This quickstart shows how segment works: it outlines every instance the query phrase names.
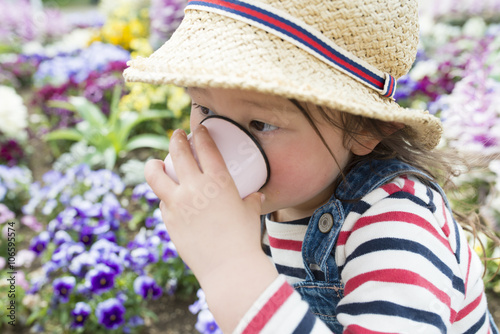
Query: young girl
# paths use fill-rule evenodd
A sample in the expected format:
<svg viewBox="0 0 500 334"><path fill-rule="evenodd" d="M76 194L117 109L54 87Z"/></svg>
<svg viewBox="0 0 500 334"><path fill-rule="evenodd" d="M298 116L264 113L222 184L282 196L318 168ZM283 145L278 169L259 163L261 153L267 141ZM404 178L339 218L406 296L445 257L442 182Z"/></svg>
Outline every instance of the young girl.
<svg viewBox="0 0 500 334"><path fill-rule="evenodd" d="M193 0L188 3L184 20L173 36L149 58L132 60L125 74L126 80L185 86L192 99L191 128L199 163L194 158L185 133L178 129L172 136L170 150L179 185L165 174L163 161L153 160L146 165L146 179L161 200L160 208L169 233L181 256L197 277L205 293L209 306L223 332L248 333L487 333L499 333L487 309L480 260L470 248L462 230L454 220L446 198L431 173L447 168L440 153L432 151L440 139L441 125L438 119L424 111L404 109L392 99L397 79L409 70L414 60L418 41L417 1L411 0L320 0ZM233 182L215 182L228 177L229 173L218 150L201 121L212 114L228 117L249 131L261 145L269 160L270 176L268 183L257 192L241 199Z"/></svg>

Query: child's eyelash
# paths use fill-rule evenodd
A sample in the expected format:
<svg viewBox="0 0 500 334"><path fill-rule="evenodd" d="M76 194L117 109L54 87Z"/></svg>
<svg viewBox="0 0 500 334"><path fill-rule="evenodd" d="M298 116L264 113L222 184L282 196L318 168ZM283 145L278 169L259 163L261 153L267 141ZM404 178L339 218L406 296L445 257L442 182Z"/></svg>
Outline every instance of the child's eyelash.
<svg viewBox="0 0 500 334"><path fill-rule="evenodd" d="M261 121L253 120L250 124L251 128L261 133L270 132L274 130L274 131L278 129L278 127ZM192 102L192 107L199 110L199 112L205 116L215 115L215 114L212 110L207 107L198 104L194 102Z"/></svg>
<svg viewBox="0 0 500 334"><path fill-rule="evenodd" d="M211 111L210 109L204 106L202 106L198 104L193 102L192 105L194 108L199 109L200 109L200 110L203 114L208 115Z"/></svg>

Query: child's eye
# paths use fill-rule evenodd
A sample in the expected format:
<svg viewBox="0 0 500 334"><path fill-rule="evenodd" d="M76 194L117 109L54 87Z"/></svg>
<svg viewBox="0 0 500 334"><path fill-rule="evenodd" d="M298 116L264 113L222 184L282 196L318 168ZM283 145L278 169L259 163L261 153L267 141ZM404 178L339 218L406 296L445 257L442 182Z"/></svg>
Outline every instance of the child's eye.
<svg viewBox="0 0 500 334"><path fill-rule="evenodd" d="M262 132L267 132L272 131L277 129L279 128L275 126L270 124L253 120L250 124L251 127L257 131Z"/></svg>
<svg viewBox="0 0 500 334"><path fill-rule="evenodd" d="M199 105L195 103L193 103L193 107L200 110L200 113L206 116L216 115L215 114L213 111L206 107Z"/></svg>

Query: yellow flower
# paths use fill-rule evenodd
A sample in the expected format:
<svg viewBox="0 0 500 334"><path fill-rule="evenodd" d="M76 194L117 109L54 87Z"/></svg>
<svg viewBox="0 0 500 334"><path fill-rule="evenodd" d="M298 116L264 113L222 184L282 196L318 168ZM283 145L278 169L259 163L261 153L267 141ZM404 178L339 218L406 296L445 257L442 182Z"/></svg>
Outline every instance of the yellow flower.
<svg viewBox="0 0 500 334"><path fill-rule="evenodd" d="M139 111L139 112L147 110L150 108L150 102L147 96L143 95L136 97L133 104L133 109Z"/></svg>
<svg viewBox="0 0 500 334"><path fill-rule="evenodd" d="M141 56L146 57L150 55L153 51L153 50L149 42L146 38L134 38L130 43L130 47L133 51L131 53L131 57L134 58L138 56Z"/></svg>
<svg viewBox="0 0 500 334"><path fill-rule="evenodd" d="M130 31L130 29L126 23L122 21L116 20L109 20L101 29L101 35L102 41L116 45L120 45L126 49L129 49L129 44L132 37Z"/></svg>
<svg viewBox="0 0 500 334"><path fill-rule="evenodd" d="M146 56L152 53L151 47L145 43L149 34L149 18L147 2L118 1L113 9L108 3L109 10L106 24L100 29L100 33L96 40L121 46L137 55ZM134 46L136 38L140 40L138 45Z"/></svg>
<svg viewBox="0 0 500 334"><path fill-rule="evenodd" d="M133 36L138 37L147 36L148 30L148 29L145 24L138 19L137 18L133 18L128 22L129 28L130 31Z"/></svg>
<svg viewBox="0 0 500 334"><path fill-rule="evenodd" d="M169 86L170 91L169 100L168 98L167 108L173 111L175 117L179 119L182 115L182 111L190 104L190 99L184 89L179 87L173 86Z"/></svg>

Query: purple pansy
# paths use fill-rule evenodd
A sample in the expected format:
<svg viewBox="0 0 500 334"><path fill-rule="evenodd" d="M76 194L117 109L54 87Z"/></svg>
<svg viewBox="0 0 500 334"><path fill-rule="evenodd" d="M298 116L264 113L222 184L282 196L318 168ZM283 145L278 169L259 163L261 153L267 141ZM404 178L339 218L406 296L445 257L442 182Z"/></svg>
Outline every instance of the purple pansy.
<svg viewBox="0 0 500 334"><path fill-rule="evenodd" d="M144 300L150 297L153 299L158 299L162 294L162 290L160 286L156 282L154 279L148 276L143 275L136 278L133 285L134 286L134 290L136 294L141 296Z"/></svg>
<svg viewBox="0 0 500 334"><path fill-rule="evenodd" d="M112 269L115 273L117 275L123 272L123 262L121 258L115 253L108 253L107 255L101 256L97 258L97 263L101 263Z"/></svg>
<svg viewBox="0 0 500 334"><path fill-rule="evenodd" d="M84 252L73 258L69 266L69 270L72 274L77 276L80 277L85 277L85 276L90 269L96 264L96 257L94 257L92 253L88 252Z"/></svg>
<svg viewBox="0 0 500 334"><path fill-rule="evenodd" d="M166 261L171 258L177 258L178 256L178 254L174 245L170 240L169 242L165 243L163 243L163 249L162 260L165 261Z"/></svg>
<svg viewBox="0 0 500 334"><path fill-rule="evenodd" d="M222 332L215 321L215 320L211 312L207 309L202 309L198 315L197 322L194 327L201 333L206 334L222 334Z"/></svg>
<svg viewBox="0 0 500 334"><path fill-rule="evenodd" d="M91 245L94 239L94 229L90 226L83 226L81 230L80 229L79 241L83 243L84 245L89 246Z"/></svg>
<svg viewBox="0 0 500 334"><path fill-rule="evenodd" d="M95 313L99 323L103 325L108 329L113 330L119 328L123 324L125 320L124 316L126 311L124 305L116 298L112 298L102 302L97 305Z"/></svg>
<svg viewBox="0 0 500 334"><path fill-rule="evenodd" d="M72 317L73 317L73 321L71 325L72 328L80 328L84 326L85 322L91 313L91 308L87 303L83 302L77 302L75 306L71 313Z"/></svg>
<svg viewBox="0 0 500 334"><path fill-rule="evenodd" d="M97 264L94 268L87 273L85 278L86 280L86 284L90 290L94 293L99 294L110 290L114 287L115 277L116 275L114 270L103 264Z"/></svg>
<svg viewBox="0 0 500 334"><path fill-rule="evenodd" d="M73 241L71 237L66 231L60 230L54 233L53 243L57 246L60 246L66 243L74 242Z"/></svg>
<svg viewBox="0 0 500 334"><path fill-rule="evenodd" d="M72 276L64 276L66 277L61 277L54 280L53 285L53 289L55 296L57 296L62 303L66 303L69 301L69 297L71 293L75 286L76 282L75 278Z"/></svg>
<svg viewBox="0 0 500 334"><path fill-rule="evenodd" d="M189 309L191 313L196 314L202 310L208 308L208 306L206 302L206 299L204 291L202 289L198 289L197 294L198 300L193 303L193 304L189 306Z"/></svg>
<svg viewBox="0 0 500 334"><path fill-rule="evenodd" d="M46 249L48 244L50 241L50 236L48 232L47 231L43 231L38 235L33 238L30 243L29 249L33 251L38 255L39 255Z"/></svg>
<svg viewBox="0 0 500 334"><path fill-rule="evenodd" d="M148 204L148 205L153 206L159 205L158 204L159 200L157 196L155 195L150 186L146 183L144 183L137 185L134 189L132 195L132 200L136 201L142 198L144 198Z"/></svg>
<svg viewBox="0 0 500 334"><path fill-rule="evenodd" d="M171 240L166 228L164 224L163 223L161 224L156 225L153 231L153 234L157 236L162 240L166 242L170 241Z"/></svg>
<svg viewBox="0 0 500 334"><path fill-rule="evenodd" d="M144 267L150 264L158 262L157 250L151 250L145 247L138 247L130 252L131 257L129 258L132 262L132 266L135 271L139 273L143 271Z"/></svg>
<svg viewBox="0 0 500 334"><path fill-rule="evenodd" d="M127 322L123 330L124 333L131 333L131 329L136 327L144 325L144 320L139 316L132 316Z"/></svg>

